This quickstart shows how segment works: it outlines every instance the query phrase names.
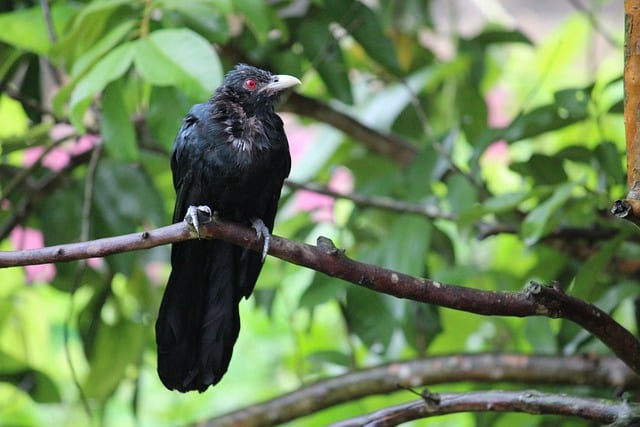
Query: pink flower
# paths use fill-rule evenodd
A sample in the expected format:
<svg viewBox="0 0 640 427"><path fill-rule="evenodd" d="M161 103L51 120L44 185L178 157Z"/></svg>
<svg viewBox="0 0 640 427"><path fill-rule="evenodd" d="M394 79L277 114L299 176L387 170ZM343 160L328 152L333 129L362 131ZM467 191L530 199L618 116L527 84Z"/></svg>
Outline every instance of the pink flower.
<svg viewBox="0 0 640 427"><path fill-rule="evenodd" d="M20 226L16 226L10 233L10 240L14 249L19 250L40 248L44 246L42 231L30 228L24 228ZM54 264L44 264L40 265L33 265L25 266L26 279L27 283L42 282L50 282L56 276L56 269Z"/></svg>
<svg viewBox="0 0 640 427"><path fill-rule="evenodd" d="M496 86L487 93L486 98L488 116L487 120L490 127L506 127L510 122L510 118L505 112L508 99L508 92L503 88ZM483 156L482 162L488 162L492 164L501 163L506 165L510 162L507 142L503 140L497 140L487 147Z"/></svg>
<svg viewBox="0 0 640 427"><path fill-rule="evenodd" d="M42 165L54 171L58 171L64 168L68 163L71 157L89 150L100 141L100 136L88 134L79 137L77 140L70 139L49 151L42 160ZM73 135L74 130L72 126L64 124L60 124L53 127L50 132L50 137L54 140L58 140L65 137ZM42 155L45 147L39 146L25 150L25 155L23 163L26 167L33 165Z"/></svg>

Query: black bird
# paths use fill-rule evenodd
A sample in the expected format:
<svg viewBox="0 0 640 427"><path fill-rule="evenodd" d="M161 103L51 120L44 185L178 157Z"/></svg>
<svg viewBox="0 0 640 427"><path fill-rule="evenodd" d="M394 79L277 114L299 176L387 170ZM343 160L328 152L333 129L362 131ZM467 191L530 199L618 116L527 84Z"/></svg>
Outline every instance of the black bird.
<svg viewBox="0 0 640 427"><path fill-rule="evenodd" d="M171 256L172 271L160 306L156 329L159 376L165 387L183 392L197 390L202 392L219 381L227 370L240 329L239 301L251 294L264 261L284 179L288 176L291 163L288 144L281 119L274 111L274 104L283 90L300 83L297 78L286 75L276 75L241 63L226 75L221 85L207 102L193 106L186 116L175 140L171 161L176 200L172 222L190 221L199 233L198 216L211 215L211 208L222 218L253 225L259 238L264 237L263 255L220 240L192 240L173 244Z"/></svg>

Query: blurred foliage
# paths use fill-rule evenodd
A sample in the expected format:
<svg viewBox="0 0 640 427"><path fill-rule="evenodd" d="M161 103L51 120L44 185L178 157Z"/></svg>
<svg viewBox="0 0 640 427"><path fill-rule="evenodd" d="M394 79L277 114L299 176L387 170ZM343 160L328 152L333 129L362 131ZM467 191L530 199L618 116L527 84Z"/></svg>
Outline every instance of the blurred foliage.
<svg viewBox="0 0 640 427"><path fill-rule="evenodd" d="M2 250L9 250L25 243L26 230L42 230L45 245L77 241L84 226L94 239L167 224L174 200L168 157L176 130L189 106L208 97L234 63L245 62L303 78L302 92L380 131L392 134L415 146L416 156L407 168L363 147L353 136L304 117L287 116L296 179L328 184L344 169L352 176L355 192L439 209L435 217L361 207L346 199L324 205L325 219L302 207L309 195L286 190L275 233L294 240L313 241L319 235L329 236L353 258L445 282L491 290L519 290L529 281L558 281L573 294L597 304L635 331L632 301L637 295L639 241L630 237L629 227L607 217L609 202L625 194L620 40L607 43L596 68L583 65L593 59L596 27L586 14L568 14L551 34L535 42L517 29L493 22L469 35L443 30L429 0L363 2L352 0L279 1L235 0L50 0L50 26L39 2L12 0L0 5L0 163ZM574 325L560 320L479 317L387 297L269 258L253 298L241 305L243 329L228 373L223 382L203 395L166 392L156 377L153 325L168 269L168 247L110 257L81 269L77 263L56 266L55 276L37 277L37 268L0 270L0 425L89 425L88 407L94 422L107 426L181 426L272 397L311 381L369 365L431 354L502 350L556 354L608 350ZM511 414L472 415L447 416L445 425L583 425L561 419ZM384 396L330 409L292 425L321 425L402 401L402 396ZM93 174L86 143L88 136L103 143L104 149ZM438 419L415 424L443 425Z"/></svg>

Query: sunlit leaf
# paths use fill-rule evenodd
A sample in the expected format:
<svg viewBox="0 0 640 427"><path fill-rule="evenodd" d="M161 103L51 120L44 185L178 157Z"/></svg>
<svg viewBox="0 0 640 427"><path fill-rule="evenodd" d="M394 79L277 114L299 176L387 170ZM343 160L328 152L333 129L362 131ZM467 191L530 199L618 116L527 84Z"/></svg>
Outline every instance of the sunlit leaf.
<svg viewBox="0 0 640 427"><path fill-rule="evenodd" d="M576 184L569 182L558 186L551 197L539 205L530 212L525 219L522 225L522 233L525 243L529 245L535 243L556 224L551 220L553 215L563 207L569 199Z"/></svg>
<svg viewBox="0 0 640 427"><path fill-rule="evenodd" d="M317 71L331 93L336 97L347 104L351 104L353 100L348 74L348 68L343 57L342 51L338 42L330 31L328 24L312 20L309 20L302 23L298 30L298 38L304 47L304 55L314 64Z"/></svg>
<svg viewBox="0 0 640 427"><path fill-rule="evenodd" d="M203 38L191 30L185 29L165 29L152 32L148 38L140 40L135 53L135 62L136 68L149 83L160 86L175 86L181 89L190 97L197 100L204 100L209 97L222 78L222 69L217 55L209 43Z"/></svg>
<svg viewBox="0 0 640 427"><path fill-rule="evenodd" d="M135 42L130 42L121 45L109 53L94 65L88 73L82 78L74 89L72 93L70 101L71 115L70 119L76 128L80 129L84 129L82 118L92 99L96 94L100 92L112 81L120 77L128 70L132 63L135 50Z"/></svg>
<svg viewBox="0 0 640 427"><path fill-rule="evenodd" d="M51 37L48 32L47 25L43 17L43 10L39 7L24 9L20 9L10 12L0 14L0 40L10 45L38 54L45 54L52 47ZM51 8L51 18L56 32L62 32L71 15L74 11L74 8L66 4L56 3Z"/></svg>

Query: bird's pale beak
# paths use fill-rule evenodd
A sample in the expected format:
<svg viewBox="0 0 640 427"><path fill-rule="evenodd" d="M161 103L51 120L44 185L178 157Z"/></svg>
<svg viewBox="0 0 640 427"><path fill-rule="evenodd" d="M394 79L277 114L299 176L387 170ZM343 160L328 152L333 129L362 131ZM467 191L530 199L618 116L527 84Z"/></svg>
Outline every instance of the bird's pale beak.
<svg viewBox="0 0 640 427"><path fill-rule="evenodd" d="M264 87L264 89L272 91L277 92L281 91L296 85L301 84L301 82L298 78L288 75L275 75L271 78L271 82Z"/></svg>

